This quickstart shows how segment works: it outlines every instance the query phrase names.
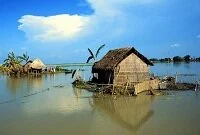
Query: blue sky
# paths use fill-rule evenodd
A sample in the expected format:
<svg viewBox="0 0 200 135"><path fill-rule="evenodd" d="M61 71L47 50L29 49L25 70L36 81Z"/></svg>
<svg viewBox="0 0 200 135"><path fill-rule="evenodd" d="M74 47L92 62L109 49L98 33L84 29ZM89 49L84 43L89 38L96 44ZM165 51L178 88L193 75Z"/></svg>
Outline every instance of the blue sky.
<svg viewBox="0 0 200 135"><path fill-rule="evenodd" d="M189 54L192 56L199 57L200 43L200 0L124 0L109 0L105 1L95 0L15 0L0 0L0 13L1 19L0 24L1 28L0 37L0 62L1 64L6 57L8 52L13 51L18 55L19 55L27 51L31 58L40 58L46 63L57 63L80 62L85 62L89 54L87 50L88 47L95 51L101 44L106 44L106 46L101 52L99 58L101 58L108 50L121 47L133 46L144 55L150 58L155 57L159 58L177 55L183 56Z"/></svg>

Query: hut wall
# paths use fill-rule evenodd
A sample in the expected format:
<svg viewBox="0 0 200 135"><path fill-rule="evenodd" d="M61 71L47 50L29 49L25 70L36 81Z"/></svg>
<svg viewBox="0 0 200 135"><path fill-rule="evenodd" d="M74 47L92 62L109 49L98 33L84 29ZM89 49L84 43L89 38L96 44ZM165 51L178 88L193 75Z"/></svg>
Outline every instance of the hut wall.
<svg viewBox="0 0 200 135"><path fill-rule="evenodd" d="M122 85L126 83L127 82L129 82L129 84L135 84L139 82L146 81L144 80L149 80L149 68L147 64L145 63L138 57L133 53L132 53L121 62L118 65L115 70L114 75L114 84L122 84Z"/></svg>

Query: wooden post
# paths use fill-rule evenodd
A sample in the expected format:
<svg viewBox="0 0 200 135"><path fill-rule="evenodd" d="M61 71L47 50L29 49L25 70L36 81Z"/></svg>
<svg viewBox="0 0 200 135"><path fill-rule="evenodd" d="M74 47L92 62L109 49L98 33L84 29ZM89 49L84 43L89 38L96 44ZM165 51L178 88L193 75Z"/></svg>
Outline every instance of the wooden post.
<svg viewBox="0 0 200 135"><path fill-rule="evenodd" d="M111 72L109 75L109 79L108 84L110 84Z"/></svg>
<svg viewBox="0 0 200 135"><path fill-rule="evenodd" d="M128 90L129 81L128 83L127 81L126 86L124 92L124 96L126 93L127 92L130 97L130 94Z"/></svg>
<svg viewBox="0 0 200 135"><path fill-rule="evenodd" d="M134 95L137 95L137 90L135 88L134 93Z"/></svg>
<svg viewBox="0 0 200 135"><path fill-rule="evenodd" d="M178 73L176 71L175 80L175 85L177 82L177 75Z"/></svg>

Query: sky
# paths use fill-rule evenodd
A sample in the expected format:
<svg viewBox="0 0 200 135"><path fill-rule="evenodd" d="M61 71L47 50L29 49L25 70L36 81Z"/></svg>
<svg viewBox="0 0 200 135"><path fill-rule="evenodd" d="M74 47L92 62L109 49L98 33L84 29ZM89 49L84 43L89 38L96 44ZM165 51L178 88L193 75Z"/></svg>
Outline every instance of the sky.
<svg viewBox="0 0 200 135"><path fill-rule="evenodd" d="M1 19L0 24L0 64L6 58L8 53L12 51L17 55L20 55L27 52L31 59L39 58L48 64L59 63L63 63L86 62L89 55L87 48L90 48L94 53L102 43L106 45L100 53L98 59L101 59L109 50L124 47L134 47L145 56L149 58L157 58L172 57L176 55L183 56L188 54L195 57L200 57L199 53L200 47L200 0L105 0L107 1L99 0L0 0L0 15Z"/></svg>

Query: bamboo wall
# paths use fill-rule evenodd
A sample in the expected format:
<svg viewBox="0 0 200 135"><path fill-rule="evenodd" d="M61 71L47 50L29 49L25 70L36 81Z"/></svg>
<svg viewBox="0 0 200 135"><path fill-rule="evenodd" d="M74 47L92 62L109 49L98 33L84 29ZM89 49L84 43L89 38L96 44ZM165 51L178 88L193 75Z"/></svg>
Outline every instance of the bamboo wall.
<svg viewBox="0 0 200 135"><path fill-rule="evenodd" d="M113 83L116 84L126 84L124 83L129 82L131 84L135 84L139 82L146 81L144 80L149 80L149 68L147 64L145 63L139 58L134 54L132 53L127 57L120 63L118 65L115 70L114 76L114 80Z"/></svg>

